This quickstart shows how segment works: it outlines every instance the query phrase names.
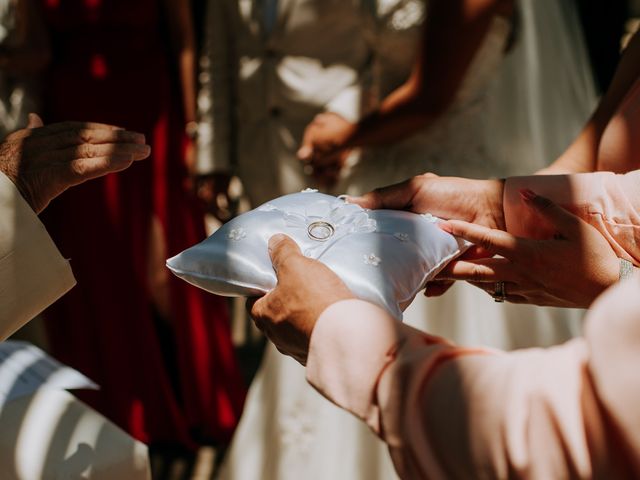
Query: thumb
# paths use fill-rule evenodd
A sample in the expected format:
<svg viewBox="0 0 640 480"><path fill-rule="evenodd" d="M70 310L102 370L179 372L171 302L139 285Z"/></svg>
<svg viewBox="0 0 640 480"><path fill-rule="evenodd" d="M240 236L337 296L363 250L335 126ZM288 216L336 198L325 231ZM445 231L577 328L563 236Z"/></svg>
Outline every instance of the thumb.
<svg viewBox="0 0 640 480"><path fill-rule="evenodd" d="M302 161L307 162L311 160L314 152L313 143L311 140L311 133L310 135L311 126L308 126L304 133L302 141L300 147L297 152L298 159Z"/></svg>
<svg viewBox="0 0 640 480"><path fill-rule="evenodd" d="M43 127L44 124L40 116L34 113L29 113L28 116L28 121L27 128L31 129Z"/></svg>
<svg viewBox="0 0 640 480"><path fill-rule="evenodd" d="M565 238L572 238L581 231L583 227L586 223L577 216L568 211L547 198L543 197L528 189L522 189L519 193L526 205L536 211L540 216L544 218Z"/></svg>
<svg viewBox="0 0 640 480"><path fill-rule="evenodd" d="M311 145L307 144L303 144L299 149L297 153L298 158L303 161L309 161L311 158L313 154L313 149Z"/></svg>
<svg viewBox="0 0 640 480"><path fill-rule="evenodd" d="M272 264L277 276L278 276L285 262L297 257L302 256L302 253L299 247L295 241L286 235L282 234L276 234L270 238L268 246L269 253L272 263Z"/></svg>

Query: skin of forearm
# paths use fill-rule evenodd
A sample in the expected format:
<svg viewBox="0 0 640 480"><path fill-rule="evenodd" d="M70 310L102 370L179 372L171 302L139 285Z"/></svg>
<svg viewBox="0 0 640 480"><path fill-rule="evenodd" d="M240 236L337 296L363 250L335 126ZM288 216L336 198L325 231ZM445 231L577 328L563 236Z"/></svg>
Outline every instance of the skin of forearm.
<svg viewBox="0 0 640 480"><path fill-rule="evenodd" d="M420 50L410 78L383 101L379 109L363 119L341 140L339 147L350 147L388 143L403 139L419 130L427 128L439 119L452 103L474 57L496 16L508 14L513 3L506 0L432 0L424 26Z"/></svg>
<svg viewBox="0 0 640 480"><path fill-rule="evenodd" d="M446 105L425 105L416 94L414 84L407 83L395 91L386 98L378 110L366 116L357 124L344 142L344 147L349 148L367 145L381 145L401 140L410 136L420 130L426 128L436 120L446 108Z"/></svg>
<svg viewBox="0 0 640 480"><path fill-rule="evenodd" d="M630 90L635 83L640 77L640 35L635 34L623 54L611 84L588 123L578 137L570 146L554 163L538 172L538 174L552 174L579 173L606 170L625 171L622 164L619 169L614 165L603 166L599 161L600 145L603 134Z"/></svg>
<svg viewBox="0 0 640 480"><path fill-rule="evenodd" d="M593 172L597 170L597 158L599 142L602 135L595 126L590 122L583 130L578 137L562 155L554 162L550 165L536 172L536 175L549 175L560 174L583 173Z"/></svg>

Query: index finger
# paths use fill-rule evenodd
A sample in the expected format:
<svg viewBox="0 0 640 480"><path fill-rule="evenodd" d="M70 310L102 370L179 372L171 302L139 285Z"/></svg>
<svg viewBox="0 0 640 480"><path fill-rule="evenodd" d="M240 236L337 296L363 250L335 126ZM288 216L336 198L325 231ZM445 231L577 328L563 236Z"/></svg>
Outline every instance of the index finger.
<svg viewBox="0 0 640 480"><path fill-rule="evenodd" d="M506 258L514 259L527 254L527 247L525 241L501 230L493 229L479 225L457 220L451 220L440 223L439 227L446 232L466 240L481 247L486 251L491 253L500 255Z"/></svg>
<svg viewBox="0 0 640 480"><path fill-rule="evenodd" d="M25 146L36 148L41 148L45 147L48 150L59 150L84 144L100 145L115 144L126 144L145 145L145 136L139 133L126 130L84 129L78 130L70 130L25 140Z"/></svg>
<svg viewBox="0 0 640 480"><path fill-rule="evenodd" d="M124 128L106 124L91 122L80 122L69 121L65 122L60 122L34 128L27 128L14 132L6 139L17 140L27 137L40 137L63 132L92 129L93 130L125 130Z"/></svg>
<svg viewBox="0 0 640 480"><path fill-rule="evenodd" d="M123 127L107 124L95 122L67 121L63 122L53 123L32 130L33 135L44 135L46 134L63 132L69 130L91 129L100 130L124 130Z"/></svg>

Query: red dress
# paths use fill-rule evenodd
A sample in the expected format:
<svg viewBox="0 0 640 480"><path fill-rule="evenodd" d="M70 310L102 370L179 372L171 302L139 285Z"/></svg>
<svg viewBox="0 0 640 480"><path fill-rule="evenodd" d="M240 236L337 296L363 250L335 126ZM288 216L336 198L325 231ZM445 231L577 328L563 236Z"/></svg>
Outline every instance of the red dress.
<svg viewBox="0 0 640 480"><path fill-rule="evenodd" d="M228 441L240 414L245 393L231 346L226 301L171 278L172 323L161 336L147 284L147 257L151 218L155 214L162 224L169 257L205 238L202 214L184 188L184 123L176 71L172 68L168 33L160 0L41 0L51 36L54 60L46 84L45 122L68 120L86 120L111 123L145 134L153 155L125 171L72 188L53 202L42 217L64 256L69 257L79 285L45 313L54 354L101 384L101 392L80 392L82 398L140 440L149 443L178 443L191 448L201 441Z"/></svg>

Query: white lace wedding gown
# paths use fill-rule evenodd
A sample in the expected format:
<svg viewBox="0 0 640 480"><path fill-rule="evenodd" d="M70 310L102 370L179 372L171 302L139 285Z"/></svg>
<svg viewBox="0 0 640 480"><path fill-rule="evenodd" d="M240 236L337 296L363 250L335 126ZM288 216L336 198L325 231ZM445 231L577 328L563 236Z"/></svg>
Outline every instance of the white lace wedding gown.
<svg viewBox="0 0 640 480"><path fill-rule="evenodd" d="M289 358L281 355L269 344L260 369L251 386L244 413L221 472L221 479L252 480L326 480L371 480L396 478L385 446L361 422L324 399L305 382L303 368ZM501 141L496 122L487 122L486 111L507 100L494 98L498 92L491 82L516 80L520 73L513 65L505 72L499 73L510 28L506 20L496 19L470 69L452 108L432 129L392 146L364 152L360 163L353 168L344 190L356 194L427 171L441 174L483 178L517 172L528 173L546 163L540 158L537 165L529 159L519 168L493 155L497 150L491 144ZM485 293L461 283L439 299L417 298L405 313L405 321L463 344L489 345L505 349L559 343L579 332L579 312L495 303ZM371 32L376 58L374 85L380 98L404 81L412 63L423 9L422 2L415 0L378 0L376 16L371 18ZM565 130L563 142L567 145L587 117L591 104L573 110L575 119ZM532 13L526 10L535 1L523 6L523 30L529 26ZM487 125L492 125L493 132L486 131Z"/></svg>

